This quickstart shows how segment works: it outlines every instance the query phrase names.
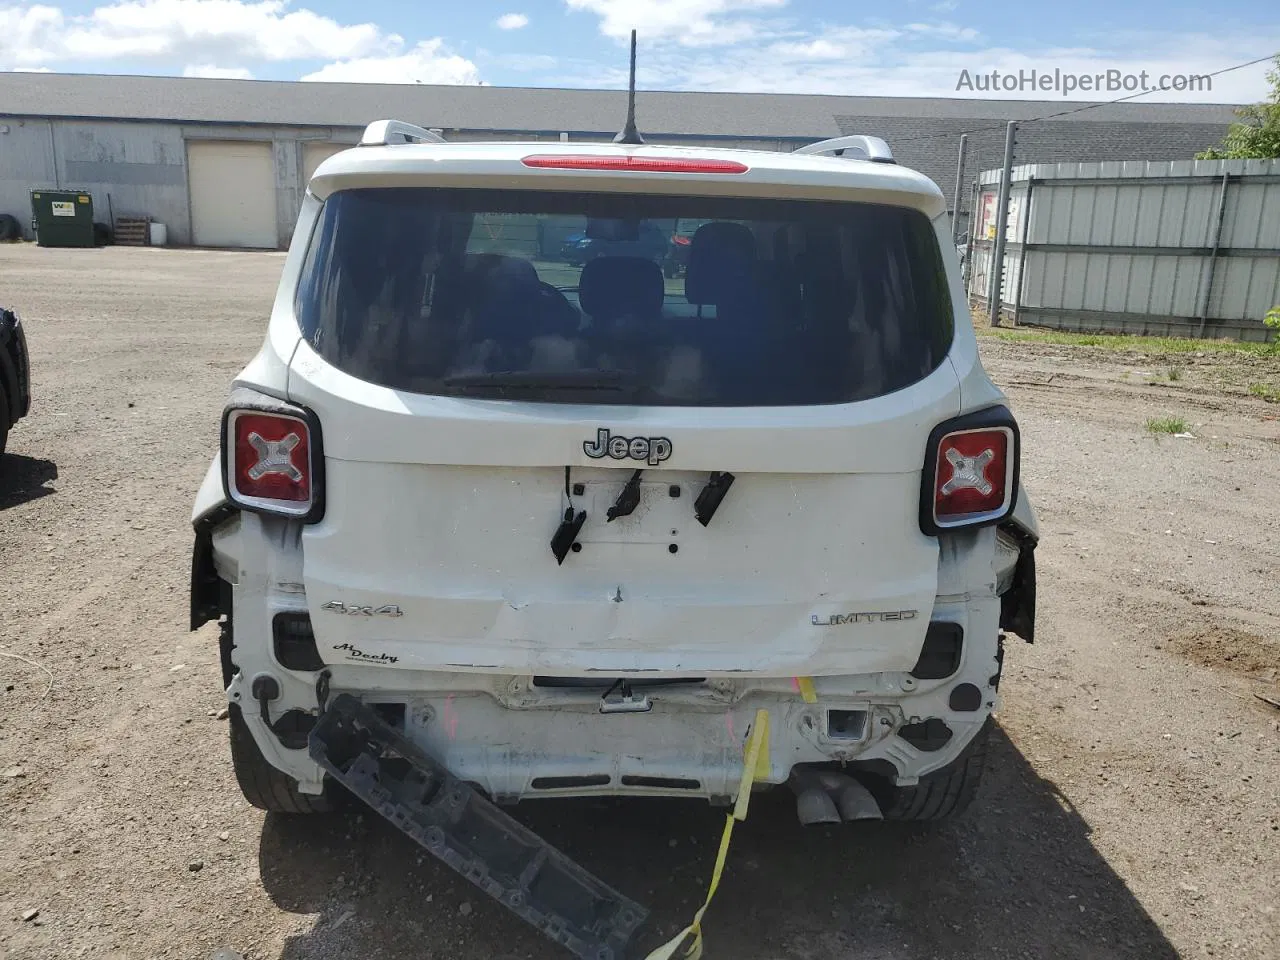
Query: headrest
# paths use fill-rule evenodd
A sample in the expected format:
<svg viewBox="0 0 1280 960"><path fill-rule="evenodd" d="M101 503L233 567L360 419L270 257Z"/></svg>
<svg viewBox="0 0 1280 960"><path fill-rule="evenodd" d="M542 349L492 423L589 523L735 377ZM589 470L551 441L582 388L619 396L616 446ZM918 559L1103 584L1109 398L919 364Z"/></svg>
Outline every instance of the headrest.
<svg viewBox="0 0 1280 960"><path fill-rule="evenodd" d="M464 288L472 319L471 335L476 339L527 340L528 313L537 307L540 288L539 278L532 264L520 258L493 254L466 254Z"/></svg>
<svg viewBox="0 0 1280 960"><path fill-rule="evenodd" d="M583 311L595 319L609 320L625 316L651 317L661 314L665 291L664 279L661 268L654 261L638 257L624 257L604 256L589 261L582 270L579 281L579 301Z"/></svg>
<svg viewBox="0 0 1280 960"><path fill-rule="evenodd" d="M755 240L749 228L742 224L718 221L706 224L698 228L692 239L685 283L685 295L688 302L699 305L716 304L734 295L740 295L746 290L753 273L756 259Z"/></svg>
<svg viewBox="0 0 1280 960"><path fill-rule="evenodd" d="M539 281L533 264L521 258L496 254L467 254L465 258L465 271L472 289L481 293L496 292L495 288L507 288L513 286L536 286Z"/></svg>

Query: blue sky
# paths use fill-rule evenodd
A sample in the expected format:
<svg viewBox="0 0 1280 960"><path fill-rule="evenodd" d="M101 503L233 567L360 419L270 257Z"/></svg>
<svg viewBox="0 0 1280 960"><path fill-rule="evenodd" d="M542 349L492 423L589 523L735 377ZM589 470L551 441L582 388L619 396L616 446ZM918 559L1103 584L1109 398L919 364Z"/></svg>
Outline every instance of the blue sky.
<svg viewBox="0 0 1280 960"><path fill-rule="evenodd" d="M0 0L0 69L218 76L270 79L609 87L625 84L627 30L640 29L640 85L645 88L929 96L999 96L1062 100L1062 91L983 90L973 77L1033 70L1091 76L1111 70L1135 76L1145 70L1152 87L1162 78L1204 73L1280 51L1280 16L1274 0L1240 0L1210 16L1197 0L1079 1L1049 5L1010 0L908 0L880 5L828 0L481 0L466 3L310 0ZM1211 89L1155 91L1148 100L1231 102L1257 101L1266 93L1265 64L1213 78ZM1112 99L1134 88L1075 92L1069 99ZM971 85L956 90L964 70Z"/></svg>

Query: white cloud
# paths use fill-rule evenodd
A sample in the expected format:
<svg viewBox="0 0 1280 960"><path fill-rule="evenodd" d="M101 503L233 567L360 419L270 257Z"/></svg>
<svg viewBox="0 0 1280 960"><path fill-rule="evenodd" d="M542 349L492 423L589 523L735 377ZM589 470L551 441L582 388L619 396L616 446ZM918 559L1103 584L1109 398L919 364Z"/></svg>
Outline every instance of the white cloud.
<svg viewBox="0 0 1280 960"><path fill-rule="evenodd" d="M818 35L795 40L786 40L770 43L765 49L769 56L788 63L852 59L856 58L865 62L876 57L903 35L900 31L888 28L866 29L848 27L829 29Z"/></svg>
<svg viewBox="0 0 1280 960"><path fill-rule="evenodd" d="M784 7L788 0L646 0L642 3L631 0L564 0L570 10L592 12L600 18L599 30L604 36L626 39L633 28L637 30L641 42L671 40L686 46L721 46L739 43L756 35L756 25L741 19L740 14Z"/></svg>
<svg viewBox="0 0 1280 960"><path fill-rule="evenodd" d="M973 41L978 39L980 35L976 29L965 27L961 27L953 23L945 22L933 22L931 23L913 23L906 25L905 30L918 35L930 36L957 41Z"/></svg>
<svg viewBox="0 0 1280 960"><path fill-rule="evenodd" d="M226 68L205 64L187 65L182 72L184 77L223 79L252 79L252 73L248 69L239 67Z"/></svg>
<svg viewBox="0 0 1280 960"><path fill-rule="evenodd" d="M882 95L1059 99L1052 91L956 91L961 70L977 73L1060 70L1083 74L1148 71L1148 75L1205 73L1280 46L1280 29L1208 34L1079 32L1062 45L997 46L971 26L946 19L959 0L931 0L864 23L813 23L782 0L563 0L566 9L592 17L602 35L623 42L633 26L640 32L639 82L646 88ZM307 8L308 0L89 0L82 13L68 12L50 1L0 0L0 70L82 69L117 62L197 76L244 76L282 73L261 65L299 60L308 80L479 84L482 69L521 71L540 84L620 87L626 83L626 58L614 44L588 58L558 49L521 54L474 53L475 61L453 52L443 38L407 40L372 23L345 23ZM1266 63L1214 78L1211 91L1153 93L1142 100L1248 102L1264 97ZM1079 92L1070 99L1110 99L1121 92ZM508 13L495 23L515 29L525 14Z"/></svg>
<svg viewBox="0 0 1280 960"><path fill-rule="evenodd" d="M45 33L55 31L62 23L62 14L58 9L42 6L0 6L0 69L6 68L10 69L39 64L46 59L44 49L36 44L38 40Z"/></svg>
<svg viewBox="0 0 1280 960"><path fill-rule="evenodd" d="M479 71L474 62L446 51L442 38L420 42L408 52L346 59L328 64L316 71L303 76L303 81L342 82L453 84L480 84Z"/></svg>
<svg viewBox="0 0 1280 960"><path fill-rule="evenodd" d="M34 66L32 67L17 67L13 68L13 72L28 73L49 73L53 72L52 69L46 66Z"/></svg>
<svg viewBox="0 0 1280 960"><path fill-rule="evenodd" d="M643 32L637 73L641 88L790 93L1080 101L1113 100L1134 90L1061 92L1028 89L956 90L961 71L1007 74L1033 70L1095 76L1113 70L1135 75L1146 69L1150 86L1156 85L1162 75L1206 74L1250 57L1250 52L1280 49L1280 29L1244 36L1159 33L1124 34L1112 33L1083 37L1087 42L1074 47L1043 45L1016 49L992 45L977 29L961 24L933 20L865 28L846 25L804 29L796 20L741 19L749 35L728 49L705 50L676 34L644 44ZM1213 78L1211 89L1192 91L1151 91L1138 102L1249 102L1261 99L1267 92L1265 63ZM611 57L605 62L562 61L559 74L543 81L571 86L625 86L627 66ZM621 32L625 24L608 20L632 10L621 0L564 0L570 6L600 14L602 33ZM668 0L687 11L728 8L730 0Z"/></svg>
<svg viewBox="0 0 1280 960"><path fill-rule="evenodd" d="M787 0L563 0L569 10L595 14L601 35L624 40L634 26L639 33L638 83L651 88L731 91L1026 99L1111 100L1133 90L1076 92L1069 98L1044 90L957 91L956 85L963 69L972 74L1029 70L1095 75L1112 70L1135 75L1146 69L1152 86L1164 75L1205 74L1248 58L1250 51L1280 50L1280 30L1217 36L1157 32L1081 34L1071 38L1078 46L1029 45L1015 49L995 46L974 27L932 16L916 21L903 9L899 25L879 17L872 26L805 23L787 9ZM1247 102L1264 97L1266 63L1214 78L1209 91L1153 91L1139 99L1151 102ZM569 86L625 86L626 66L610 57L605 62L561 61L561 74L544 80ZM943 15L959 8L959 0L936 0L927 9Z"/></svg>
<svg viewBox="0 0 1280 960"><path fill-rule="evenodd" d="M0 69L17 69L50 64L123 60L148 62L171 68L185 62L184 76L251 77L249 66L219 67L221 63L255 64L288 61L328 62L303 79L435 83L479 83L479 73L474 63L448 51L439 37L407 47L405 39L372 23L345 24L284 0L119 0L95 7L86 14L69 14L54 6L3 6L11 0L0 0Z"/></svg>
<svg viewBox="0 0 1280 960"><path fill-rule="evenodd" d="M518 30L528 25L529 21L528 16L522 13L509 13L501 15L495 22L495 24L499 29L506 30Z"/></svg>
<svg viewBox="0 0 1280 960"><path fill-rule="evenodd" d="M283 0L123 0L94 8L89 13L72 15L50 5L0 7L0 65L123 59L197 63L278 61L297 59L332 59L362 56L391 41L402 42L399 37L385 35L372 23L345 25L304 8L293 9Z"/></svg>

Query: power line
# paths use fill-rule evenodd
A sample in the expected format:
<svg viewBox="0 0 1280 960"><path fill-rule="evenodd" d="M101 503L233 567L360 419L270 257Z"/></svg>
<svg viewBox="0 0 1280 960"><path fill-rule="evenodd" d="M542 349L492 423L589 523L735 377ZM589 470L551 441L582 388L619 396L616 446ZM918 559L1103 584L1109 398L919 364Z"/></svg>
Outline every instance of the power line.
<svg viewBox="0 0 1280 960"><path fill-rule="evenodd" d="M893 138L890 144L891 148L897 144L913 142L917 142L946 137L951 137L995 130L1005 130L1007 121L997 124L957 131L949 131L904 138ZM1017 121L1020 123L1028 121Z"/></svg>
<svg viewBox="0 0 1280 960"><path fill-rule="evenodd" d="M1090 103L1078 107L1024 120L1017 120L1018 126L1049 120L1127 101L1156 92L1168 92L1152 89L1123 96L1109 101ZM892 145L956 136L996 130L1004 130L1007 121L961 131L948 131L905 138L895 138ZM1214 77L1271 60L1279 54L1274 53L1230 66L1206 74L1196 75L1203 77Z"/></svg>

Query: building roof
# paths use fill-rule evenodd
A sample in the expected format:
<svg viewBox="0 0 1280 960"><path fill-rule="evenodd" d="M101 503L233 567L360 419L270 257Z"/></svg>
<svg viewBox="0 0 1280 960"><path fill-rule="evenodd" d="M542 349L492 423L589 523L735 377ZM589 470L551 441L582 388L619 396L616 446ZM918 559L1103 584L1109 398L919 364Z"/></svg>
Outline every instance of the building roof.
<svg viewBox="0 0 1280 960"><path fill-rule="evenodd" d="M0 115L16 117L103 118L141 121L343 127L360 127L377 118L394 117L448 130L590 134L613 134L624 119L625 105L623 92L575 89L291 82L135 76L0 72ZM640 92L636 100L640 130L654 136L706 136L809 140L842 134L839 118L913 118L921 120L1025 120L1084 106L1078 102L691 92ZM1232 122L1234 105L1125 102L1062 116L1063 121L1226 124Z"/></svg>

